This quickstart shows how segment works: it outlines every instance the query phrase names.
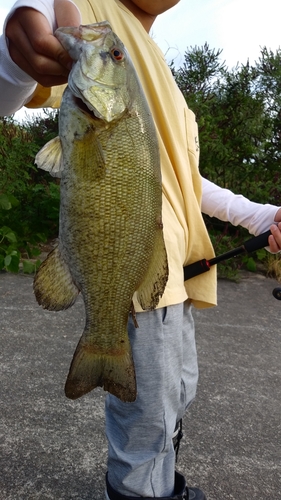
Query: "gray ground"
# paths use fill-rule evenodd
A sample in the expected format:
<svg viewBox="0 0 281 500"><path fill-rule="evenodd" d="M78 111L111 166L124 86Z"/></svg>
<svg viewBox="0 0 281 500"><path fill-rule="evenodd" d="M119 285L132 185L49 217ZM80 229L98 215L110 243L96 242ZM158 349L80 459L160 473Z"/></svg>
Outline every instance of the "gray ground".
<svg viewBox="0 0 281 500"><path fill-rule="evenodd" d="M205 490L208 500L246 499L257 500L281 499L281 330L280 326L281 302L276 300L271 293L277 283L262 276L248 274L238 284L219 280L219 307L209 310L195 312L199 360L201 373L197 399L183 422L185 434L181 448L178 469L185 474L188 482ZM60 500L65 499L102 500L106 467L106 442L104 432L104 393L100 389L74 402L65 399L63 387L74 349L83 328L83 306L81 300L68 312L54 313L45 311L37 305L32 294L32 277L0 273L1 407L0 428L0 498L4 500Z"/></svg>

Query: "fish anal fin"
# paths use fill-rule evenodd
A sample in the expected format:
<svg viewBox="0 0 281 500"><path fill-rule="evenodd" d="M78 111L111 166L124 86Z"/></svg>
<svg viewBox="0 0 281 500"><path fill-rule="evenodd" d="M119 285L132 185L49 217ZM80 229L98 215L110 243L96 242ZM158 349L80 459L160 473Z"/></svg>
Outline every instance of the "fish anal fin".
<svg viewBox="0 0 281 500"><path fill-rule="evenodd" d="M153 310L157 305L162 295L163 295L168 278L169 273L168 266L167 256L161 224L159 222L159 228L156 234L154 246L150 262L144 277L137 290L137 299L143 310Z"/></svg>
<svg viewBox="0 0 281 500"><path fill-rule="evenodd" d="M56 137L43 146L43 147L37 154L35 158L35 162L39 168L49 172L53 177L60 177L63 167L61 142L59 137Z"/></svg>
<svg viewBox="0 0 281 500"><path fill-rule="evenodd" d="M67 309L69 307L74 303L79 293L79 290L73 281L72 277L66 264L60 254L59 247L57 247L51 252L50 252L45 261L43 261L36 274L34 280L33 288L37 302L45 309L56 311Z"/></svg>
<svg viewBox="0 0 281 500"><path fill-rule="evenodd" d="M133 402L136 398L136 383L134 366L129 341L127 346L108 353L99 351L100 349L86 343L81 339L74 354L67 380L65 386L65 394L70 399L76 399L86 394L98 386L102 387L107 391L114 395L124 402Z"/></svg>

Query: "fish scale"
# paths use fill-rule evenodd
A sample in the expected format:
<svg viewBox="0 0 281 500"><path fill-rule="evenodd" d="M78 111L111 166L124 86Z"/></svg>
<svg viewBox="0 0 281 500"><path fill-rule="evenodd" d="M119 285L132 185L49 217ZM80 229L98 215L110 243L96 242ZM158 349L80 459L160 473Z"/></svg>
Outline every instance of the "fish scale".
<svg viewBox="0 0 281 500"><path fill-rule="evenodd" d="M53 174L61 177L61 201L58 245L41 265L34 279L34 290L37 300L44 308L57 311L71 307L80 291L85 307L85 327L74 354L65 387L66 396L74 400L100 385L123 401L134 401L137 395L134 365L127 329L128 317L132 309L133 296L135 292L143 310L154 310L163 294L168 277L168 266L161 219L162 193L159 151L155 127L136 73L124 45L112 31L108 22L76 28L60 28L55 34L74 60L67 87L62 98L59 122L59 137L44 146L36 158L37 165Z"/></svg>

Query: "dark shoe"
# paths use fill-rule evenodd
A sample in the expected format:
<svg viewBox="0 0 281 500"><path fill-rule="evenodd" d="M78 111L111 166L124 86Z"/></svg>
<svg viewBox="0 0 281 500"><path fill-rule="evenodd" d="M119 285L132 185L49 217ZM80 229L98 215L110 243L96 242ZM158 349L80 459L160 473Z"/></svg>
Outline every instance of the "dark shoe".
<svg viewBox="0 0 281 500"><path fill-rule="evenodd" d="M186 488L187 490L187 495L186 499L189 500L207 500L205 495L203 491L197 488Z"/></svg>
<svg viewBox="0 0 281 500"><path fill-rule="evenodd" d="M184 476L176 471L175 474L175 494L171 497L162 497L157 499L156 497L141 497L145 500L162 500L207 500L204 494L199 488L187 488L186 483ZM106 492L109 500L136 500L137 497L133 497L121 495L117 491L113 489L109 483L108 479L108 475L106 475Z"/></svg>

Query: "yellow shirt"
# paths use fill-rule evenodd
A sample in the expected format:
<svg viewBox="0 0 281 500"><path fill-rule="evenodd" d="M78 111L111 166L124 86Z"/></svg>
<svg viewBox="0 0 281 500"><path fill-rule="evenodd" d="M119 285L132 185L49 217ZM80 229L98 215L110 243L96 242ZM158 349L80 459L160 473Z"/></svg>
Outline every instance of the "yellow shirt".
<svg viewBox="0 0 281 500"><path fill-rule="evenodd" d="M160 150L163 193L163 206L162 210L165 242L168 256L169 270L169 279L164 294L159 303L160 307L182 302L188 298L198 307L208 307L216 304L216 273L214 267L208 272L183 283L183 266L203 258L212 258L214 253L201 213L201 177L198 169L199 153L198 130L194 114L188 107L174 80L163 54L135 16L119 0L75 0L82 16L82 24L88 24L108 20L113 30L123 42L130 54L147 98L156 126ZM59 107L62 93L64 87L55 87L47 90L39 85L28 107ZM136 310L141 311L140 306L134 300Z"/></svg>

